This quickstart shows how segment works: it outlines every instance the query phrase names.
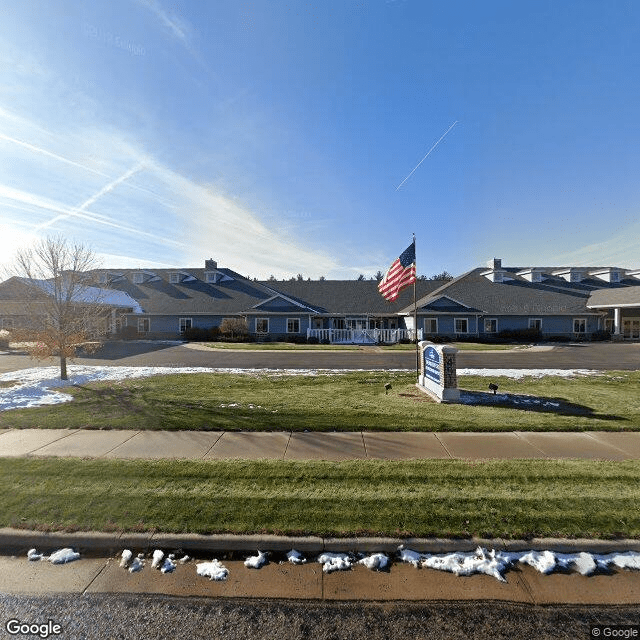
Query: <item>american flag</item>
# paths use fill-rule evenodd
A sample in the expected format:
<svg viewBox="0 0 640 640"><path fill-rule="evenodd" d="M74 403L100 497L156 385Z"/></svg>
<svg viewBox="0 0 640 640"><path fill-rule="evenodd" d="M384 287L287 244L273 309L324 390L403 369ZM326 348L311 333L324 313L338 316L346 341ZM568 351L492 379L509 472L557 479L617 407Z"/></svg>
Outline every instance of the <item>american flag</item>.
<svg viewBox="0 0 640 640"><path fill-rule="evenodd" d="M386 300L391 301L395 301L402 290L416 281L416 271L415 240L392 264L378 286L379 291Z"/></svg>

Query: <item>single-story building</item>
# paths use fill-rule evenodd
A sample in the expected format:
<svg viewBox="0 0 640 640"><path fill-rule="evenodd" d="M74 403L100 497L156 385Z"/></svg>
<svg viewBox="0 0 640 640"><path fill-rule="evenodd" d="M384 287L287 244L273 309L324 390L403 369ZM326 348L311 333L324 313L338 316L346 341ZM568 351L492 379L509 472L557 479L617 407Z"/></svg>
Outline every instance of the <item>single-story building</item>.
<svg viewBox="0 0 640 640"><path fill-rule="evenodd" d="M250 334L259 339L313 338L331 342L393 342L415 336L413 286L406 288L394 303L387 302L378 291L376 280L316 280L262 281L250 280L210 259L205 261L204 268L148 269L100 269L89 274L97 288L111 293L103 298L111 307L110 333L117 334L125 328L139 337L158 338L177 338L189 329L219 327L226 318L244 318ZM548 338L581 339L611 334L617 339L640 339L640 271L611 267L503 267L501 259L492 259L486 267L479 267L451 280L417 280L416 285L417 338L439 337L443 339L490 338L505 332ZM13 278L0 284L0 327L11 328L25 321L26 306L19 301L24 282Z"/></svg>

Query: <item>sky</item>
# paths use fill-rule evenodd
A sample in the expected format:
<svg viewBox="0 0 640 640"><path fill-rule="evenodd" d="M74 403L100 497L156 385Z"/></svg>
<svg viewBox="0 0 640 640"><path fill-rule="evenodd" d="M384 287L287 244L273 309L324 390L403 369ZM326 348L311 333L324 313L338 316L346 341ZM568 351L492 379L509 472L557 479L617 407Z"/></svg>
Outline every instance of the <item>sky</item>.
<svg viewBox="0 0 640 640"><path fill-rule="evenodd" d="M417 271L428 276L445 271L458 275L498 256L505 266L599 266L640 267L640 181L636 180L640 157L640 4L634 0L439 1L423 0L325 0L318 2L259 0L93 0L37 0L4 4L0 11L0 264L11 264L15 251L49 235L60 235L90 247L105 268L203 267L207 257L248 277L354 278L386 270L416 235Z"/></svg>

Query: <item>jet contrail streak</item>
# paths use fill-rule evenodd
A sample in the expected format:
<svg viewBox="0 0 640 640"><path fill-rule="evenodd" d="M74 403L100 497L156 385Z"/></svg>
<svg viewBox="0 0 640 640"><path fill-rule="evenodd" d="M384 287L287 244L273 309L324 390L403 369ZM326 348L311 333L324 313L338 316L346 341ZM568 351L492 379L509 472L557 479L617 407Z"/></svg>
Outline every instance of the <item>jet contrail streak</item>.
<svg viewBox="0 0 640 640"><path fill-rule="evenodd" d="M134 167L118 178L114 180L100 190L84 202L78 207L74 208L67 213L58 216L36 227L37 231L50 226L60 220L72 216L81 214L90 206L99 199L111 191L120 184L128 179L136 173L143 169L144 165L143 164L139 164Z"/></svg>
<svg viewBox="0 0 640 640"><path fill-rule="evenodd" d="M414 168L396 188L396 191L400 189L400 188L411 176L430 154L453 128L459 121L455 121L449 128L431 148Z"/></svg>

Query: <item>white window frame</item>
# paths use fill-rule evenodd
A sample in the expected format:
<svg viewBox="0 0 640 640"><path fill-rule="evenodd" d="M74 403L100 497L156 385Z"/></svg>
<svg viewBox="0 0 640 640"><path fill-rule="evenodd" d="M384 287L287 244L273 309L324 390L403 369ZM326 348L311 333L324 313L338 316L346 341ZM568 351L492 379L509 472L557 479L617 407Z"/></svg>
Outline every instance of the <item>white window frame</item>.
<svg viewBox="0 0 640 640"><path fill-rule="evenodd" d="M256 317L255 320L255 332L258 334L265 334L269 333L269 318L263 317L259 317L261 318ZM266 324L266 330L259 330L258 326L260 322L265 322Z"/></svg>
<svg viewBox="0 0 640 640"><path fill-rule="evenodd" d="M205 275L205 281L208 283L216 283L216 280L217 274L213 272L207 272Z"/></svg>
<svg viewBox="0 0 640 640"><path fill-rule="evenodd" d="M144 318L138 318L137 326L138 330L138 333L146 333L150 332L150 318L146 317ZM144 327L145 323L147 328L145 329Z"/></svg>
<svg viewBox="0 0 640 640"><path fill-rule="evenodd" d="M438 334L438 318L424 318L424 330L426 334L433 335ZM431 330L430 327L432 328L435 327L435 330Z"/></svg>
<svg viewBox="0 0 640 640"><path fill-rule="evenodd" d="M170 284L175 284L180 283L181 279L180 274L178 273L170 273L169 280Z"/></svg>
<svg viewBox="0 0 640 640"><path fill-rule="evenodd" d="M542 318L529 318L528 323L528 328L531 329L538 329L536 330L542 331ZM537 328L535 325L537 322L539 325Z"/></svg>
<svg viewBox="0 0 640 640"><path fill-rule="evenodd" d="M299 318L287 318L287 333L300 333L300 326L301 328L300 320ZM290 331L290 323L297 323L297 330L292 331L291 329Z"/></svg>
<svg viewBox="0 0 640 640"><path fill-rule="evenodd" d="M573 326L572 326L574 334L587 334L587 318L573 318ZM584 325L584 329L580 329L580 325ZM577 331L576 328L576 324L579 323Z"/></svg>
<svg viewBox="0 0 640 640"><path fill-rule="evenodd" d="M144 283L144 274L142 273L133 273L132 278L132 283L135 284L140 284Z"/></svg>
<svg viewBox="0 0 640 640"><path fill-rule="evenodd" d="M454 321L454 325L455 333L458 334L468 334L469 323L468 318L455 318ZM465 329L463 330L459 330L458 327L458 322L460 322L464 323Z"/></svg>
<svg viewBox="0 0 640 640"><path fill-rule="evenodd" d="M183 317L179 318L179 333L183 334L187 329L193 328L193 321L191 317ZM188 321L189 327L183 326L183 322L185 325Z"/></svg>
<svg viewBox="0 0 640 640"><path fill-rule="evenodd" d="M484 333L497 333L498 331L498 319L496 318L485 318L484 321ZM490 327L490 323L495 323L495 329L493 330L487 328L488 323Z"/></svg>

